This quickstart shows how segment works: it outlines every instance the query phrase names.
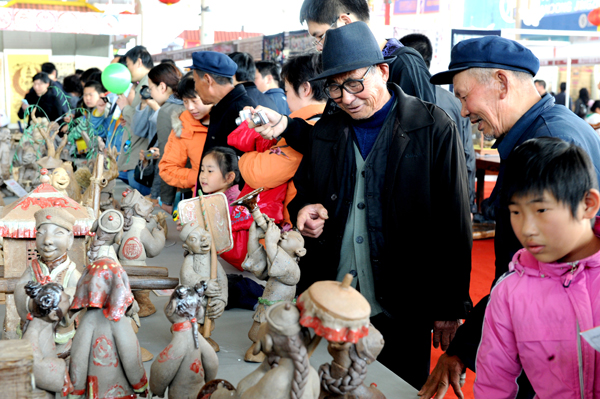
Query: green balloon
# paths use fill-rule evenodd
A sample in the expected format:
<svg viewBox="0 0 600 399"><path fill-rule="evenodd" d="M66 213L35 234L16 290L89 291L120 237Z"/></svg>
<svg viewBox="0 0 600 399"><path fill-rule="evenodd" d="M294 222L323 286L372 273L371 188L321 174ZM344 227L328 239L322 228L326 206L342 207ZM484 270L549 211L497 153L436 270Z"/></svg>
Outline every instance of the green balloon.
<svg viewBox="0 0 600 399"><path fill-rule="evenodd" d="M123 94L129 87L131 83L131 74L127 67L123 65L118 63L114 63L107 66L102 73L101 76L102 83L106 89L110 92L117 94Z"/></svg>

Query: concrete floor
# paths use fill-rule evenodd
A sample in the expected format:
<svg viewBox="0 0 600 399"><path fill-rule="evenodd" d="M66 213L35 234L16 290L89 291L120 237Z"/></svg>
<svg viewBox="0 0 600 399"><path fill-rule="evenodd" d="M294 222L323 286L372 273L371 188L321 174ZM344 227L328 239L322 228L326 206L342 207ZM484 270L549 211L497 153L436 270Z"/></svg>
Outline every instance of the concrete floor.
<svg viewBox="0 0 600 399"><path fill-rule="evenodd" d="M244 355L250 344L247 334L252 324L252 311L241 309L232 309L224 312L223 316L216 321L212 337L220 344L218 378L227 380L235 385L258 366L254 363L246 363L243 359ZM167 296L160 297L151 292L150 297L157 309L156 313L148 317L141 319L141 327L138 334L140 345L148 350L156 357L171 342L170 323L165 316L163 310L168 300ZM364 384L376 383L381 392L385 394L388 399L404 398L409 399L417 398L417 391L379 363L375 362L370 367ZM169 268L169 276L178 278L180 268L183 262L183 251L176 226L171 218L167 218L168 222L168 236L164 250L156 257L147 261L148 265L165 267ZM326 342L322 341L310 360L313 367L318 370L320 365L332 361L326 349ZM241 272L223 260L219 259L227 274L242 274L247 277L255 277L248 272ZM127 186L119 180L114 193L121 193ZM152 361L144 363L148 376ZM5 197L6 204L14 201L17 197ZM0 314L3 322L4 312L4 304L0 308ZM288 398L285 394L282 398Z"/></svg>

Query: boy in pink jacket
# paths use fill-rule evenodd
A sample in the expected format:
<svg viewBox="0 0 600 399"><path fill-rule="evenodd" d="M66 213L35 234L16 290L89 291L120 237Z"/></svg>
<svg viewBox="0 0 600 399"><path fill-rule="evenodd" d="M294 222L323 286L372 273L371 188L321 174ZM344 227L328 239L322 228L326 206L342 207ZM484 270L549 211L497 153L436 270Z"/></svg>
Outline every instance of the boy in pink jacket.
<svg viewBox="0 0 600 399"><path fill-rule="evenodd" d="M600 398L600 355L578 333L600 325L600 224L595 224L600 206L600 195L593 165L587 154L579 147L556 138L540 138L527 141L515 150L507 160L501 198L510 210L513 230L524 248L516 253L509 267L509 272L499 279L492 291L486 312L482 339L477 356L477 376L474 387L475 398L514 398L517 393L516 379L523 370L530 380L538 398Z"/></svg>

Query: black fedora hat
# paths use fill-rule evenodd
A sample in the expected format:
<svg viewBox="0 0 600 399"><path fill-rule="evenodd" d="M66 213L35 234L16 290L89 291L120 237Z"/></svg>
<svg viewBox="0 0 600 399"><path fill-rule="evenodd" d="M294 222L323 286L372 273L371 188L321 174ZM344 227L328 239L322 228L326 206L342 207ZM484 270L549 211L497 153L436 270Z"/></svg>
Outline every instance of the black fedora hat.
<svg viewBox="0 0 600 399"><path fill-rule="evenodd" d="M378 43L367 24L361 21L351 23L336 29L331 29L327 31L326 38L322 54L322 60L323 72L310 80L311 81L321 80L335 75L378 64L392 62L397 57L393 56L384 58Z"/></svg>

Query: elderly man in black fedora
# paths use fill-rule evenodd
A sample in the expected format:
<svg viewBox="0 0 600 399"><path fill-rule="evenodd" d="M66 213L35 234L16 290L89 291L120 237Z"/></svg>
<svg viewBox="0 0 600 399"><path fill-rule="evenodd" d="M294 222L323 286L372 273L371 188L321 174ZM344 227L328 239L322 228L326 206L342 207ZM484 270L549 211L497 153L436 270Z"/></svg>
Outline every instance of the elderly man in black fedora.
<svg viewBox="0 0 600 399"><path fill-rule="evenodd" d="M266 138L284 136L292 147L301 149L304 156L299 172L294 180L298 192L288 209L299 230L306 238L307 255L302 264L302 274L298 292L318 280L341 280L347 272L355 277L353 283L368 300L372 307L371 321L384 335L386 343L379 360L411 385L419 389L428 377L432 328L436 345L441 342L444 350L460 323L472 306L469 293L472 239L465 160L461 143L455 123L437 106L406 94L395 83L388 83L390 63L395 57L383 57L376 40L365 22L356 22L328 32L323 51L323 72L313 80L326 79L326 92L340 110L324 116L312 127L304 121L283 116L271 110L265 110L271 122L255 129Z"/></svg>

